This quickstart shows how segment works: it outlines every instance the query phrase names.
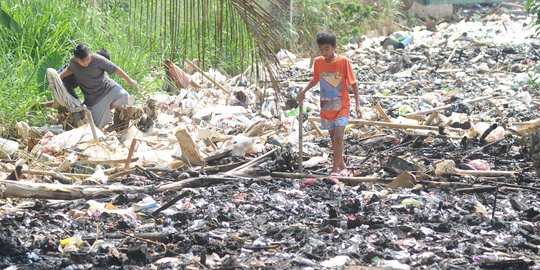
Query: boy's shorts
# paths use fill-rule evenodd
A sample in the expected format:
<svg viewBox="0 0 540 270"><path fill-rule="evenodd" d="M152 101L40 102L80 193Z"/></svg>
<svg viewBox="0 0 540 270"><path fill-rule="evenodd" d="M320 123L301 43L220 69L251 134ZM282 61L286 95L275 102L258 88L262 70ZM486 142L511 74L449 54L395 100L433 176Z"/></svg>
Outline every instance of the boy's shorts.
<svg viewBox="0 0 540 270"><path fill-rule="evenodd" d="M333 120L329 120L322 118L321 119L321 128L324 130L334 130L338 126L346 127L348 125L349 117L347 116L343 116L345 117L338 117L337 119Z"/></svg>

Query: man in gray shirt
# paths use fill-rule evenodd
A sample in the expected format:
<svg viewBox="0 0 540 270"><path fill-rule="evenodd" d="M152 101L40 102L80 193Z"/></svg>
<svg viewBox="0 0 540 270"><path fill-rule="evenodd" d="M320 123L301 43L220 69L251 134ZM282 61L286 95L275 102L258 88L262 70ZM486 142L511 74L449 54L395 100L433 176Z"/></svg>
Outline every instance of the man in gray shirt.
<svg viewBox="0 0 540 270"><path fill-rule="evenodd" d="M108 77L107 73L114 73L121 77L128 82L131 87L138 88L137 82L131 78L120 68L104 57L95 53L91 53L87 45L83 44L79 44L74 51L74 57L72 57L67 68L62 71L59 75L61 79L74 74L85 98L84 103L91 112L97 127L101 129L112 120L111 110L122 105L128 105L129 101L129 93L124 89L112 79Z"/></svg>

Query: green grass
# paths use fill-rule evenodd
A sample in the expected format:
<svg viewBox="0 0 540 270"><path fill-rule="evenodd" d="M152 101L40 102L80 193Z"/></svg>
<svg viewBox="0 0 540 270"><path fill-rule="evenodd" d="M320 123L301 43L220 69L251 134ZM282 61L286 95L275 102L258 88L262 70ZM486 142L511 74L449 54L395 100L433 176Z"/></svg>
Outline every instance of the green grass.
<svg viewBox="0 0 540 270"><path fill-rule="evenodd" d="M101 48L106 48L110 53L113 61L137 81L141 81L163 58L156 48L147 44L141 45L147 38L144 33L135 33L133 37L128 38L127 11L120 8L110 8L104 11L87 6L90 1L34 0L27 0L22 3L18 0L5 0L0 2L2 10L17 24L11 28L0 15L0 75L0 89L2 97L0 101L0 137L10 137L14 135L14 122L19 121L26 121L30 124L39 126L51 123L48 118L55 114L49 110L31 111L32 106L52 98L46 79L45 70L50 67L57 68L65 64L70 59L74 46L81 42L88 43L94 52ZM129 89L123 80L113 75L115 79L133 94L139 95L141 91L152 91L159 88L157 81L141 83L139 90Z"/></svg>
<svg viewBox="0 0 540 270"><path fill-rule="evenodd" d="M383 0L379 1L371 0L361 0L357 1L341 0L303 0L297 2L293 18L293 23L291 29L294 39L291 45L298 44L297 51L303 52L307 48L311 48L312 53L317 53L315 43L315 39L318 32L322 30L329 29L335 32L338 37L338 45L345 45L349 43L355 43L363 35L371 30L383 27L391 29L396 27L391 23L400 15L399 10L399 1L391 0Z"/></svg>

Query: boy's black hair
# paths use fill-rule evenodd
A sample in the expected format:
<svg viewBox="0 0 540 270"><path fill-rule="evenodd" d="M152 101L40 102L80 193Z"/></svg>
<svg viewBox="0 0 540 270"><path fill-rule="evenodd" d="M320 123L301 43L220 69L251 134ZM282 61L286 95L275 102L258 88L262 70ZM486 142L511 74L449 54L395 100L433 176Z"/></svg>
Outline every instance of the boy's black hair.
<svg viewBox="0 0 540 270"><path fill-rule="evenodd" d="M80 43L82 44L77 45L75 49L74 50L74 56L80 59L84 59L90 54L90 50L88 46L86 44Z"/></svg>
<svg viewBox="0 0 540 270"><path fill-rule="evenodd" d="M337 42L337 37L335 33L330 30L326 30L319 32L317 36L317 44L319 45L328 44L332 46L336 46Z"/></svg>
<svg viewBox="0 0 540 270"><path fill-rule="evenodd" d="M97 52L96 53L104 57L109 60L111 60L110 57L110 55L108 51L103 48L101 49Z"/></svg>

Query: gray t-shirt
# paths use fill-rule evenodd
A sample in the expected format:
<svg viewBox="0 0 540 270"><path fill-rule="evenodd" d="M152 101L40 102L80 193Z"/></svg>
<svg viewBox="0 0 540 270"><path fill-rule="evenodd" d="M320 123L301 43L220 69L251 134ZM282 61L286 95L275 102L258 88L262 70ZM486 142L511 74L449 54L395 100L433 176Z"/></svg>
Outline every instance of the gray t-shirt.
<svg viewBox="0 0 540 270"><path fill-rule="evenodd" d="M84 104L90 107L96 105L114 86L119 85L104 72L113 73L119 68L115 64L98 54L92 52L92 60L86 68L79 65L72 57L69 63L68 69L72 71L75 76L84 95L85 99Z"/></svg>

